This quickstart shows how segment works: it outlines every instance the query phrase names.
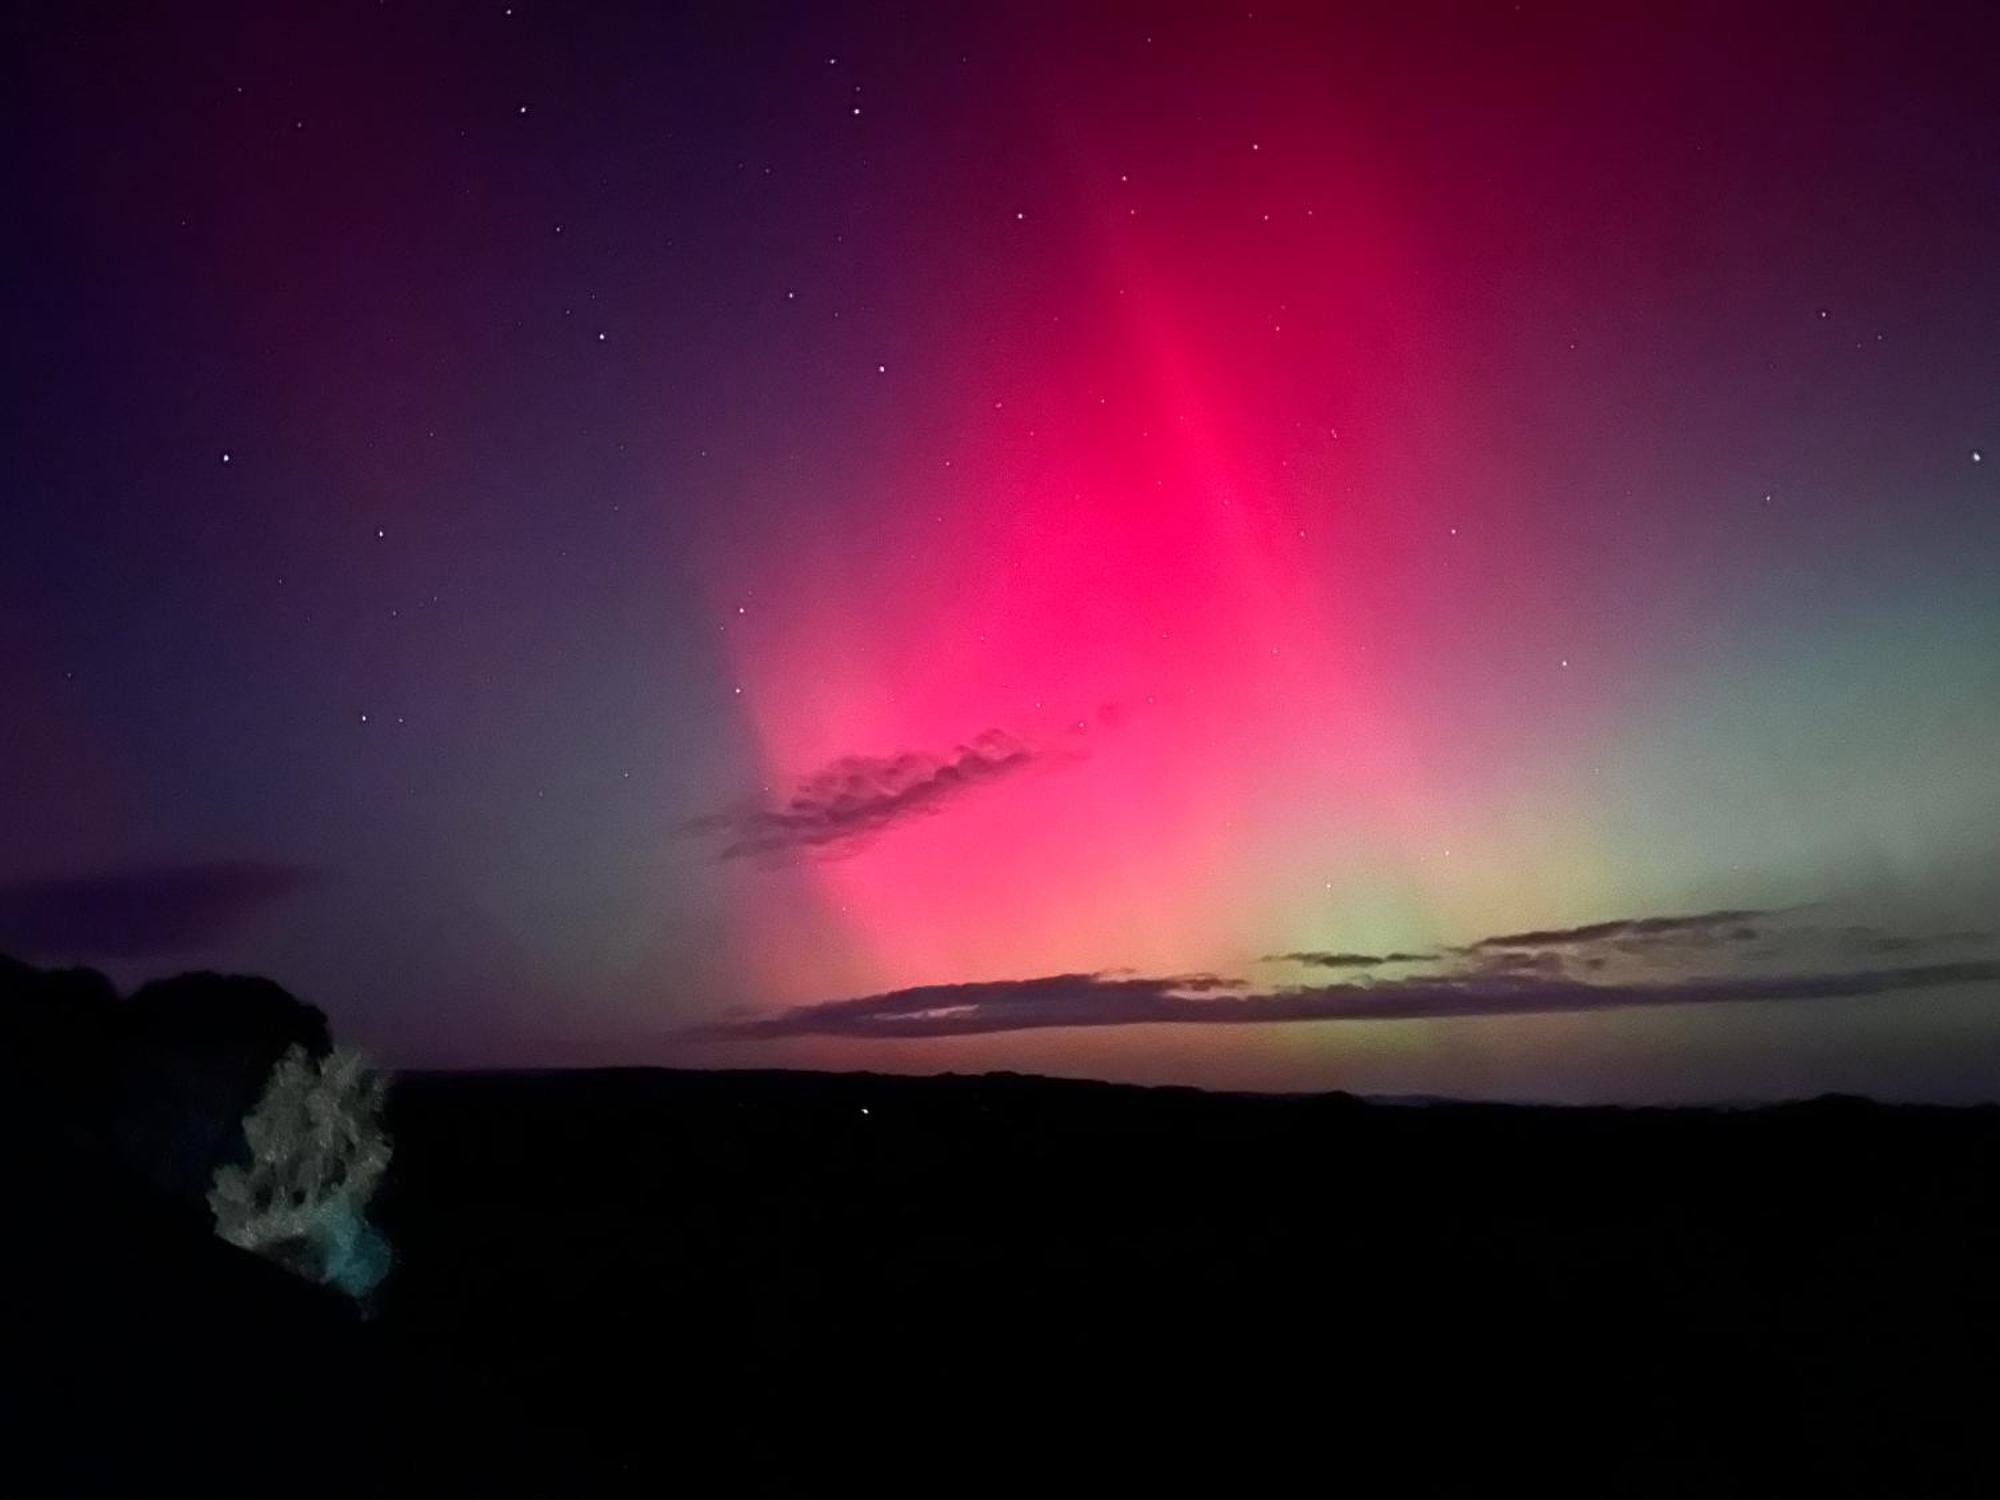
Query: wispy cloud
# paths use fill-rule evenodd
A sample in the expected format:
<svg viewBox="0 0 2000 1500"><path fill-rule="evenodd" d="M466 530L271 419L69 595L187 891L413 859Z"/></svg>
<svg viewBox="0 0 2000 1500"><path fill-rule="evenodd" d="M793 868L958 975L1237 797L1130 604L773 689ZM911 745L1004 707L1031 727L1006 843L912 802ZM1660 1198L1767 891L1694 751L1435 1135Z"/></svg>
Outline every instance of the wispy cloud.
<svg viewBox="0 0 2000 1500"><path fill-rule="evenodd" d="M198 952L224 941L258 910L317 881L316 871L293 865L253 861L222 861L20 883L0 887L0 949L42 959L135 959Z"/></svg>
<svg viewBox="0 0 2000 1500"><path fill-rule="evenodd" d="M1208 974L1139 978L1089 971L1021 979L924 986L794 1008L778 1015L723 1023L703 1029L707 1035L771 1037L802 1035L928 1036L1081 1024L1116 1024L1128 1019L1152 1019L1155 1008L1183 999L1241 988L1244 982ZM1094 1013L1104 1015L1104 1020L1074 1019Z"/></svg>
<svg viewBox="0 0 2000 1500"><path fill-rule="evenodd" d="M848 756L801 779L782 802L774 806L751 805L691 819L682 826L686 833L719 837L718 859L748 858L768 862L854 852L885 831L915 819L932 816L981 789L1024 770L1042 758L1037 751L999 729L991 729L942 756L913 752L884 757Z"/></svg>
<svg viewBox="0 0 2000 1500"><path fill-rule="evenodd" d="M1823 926L1799 918L1808 907L1729 909L1686 915L1642 917L1492 936L1447 951L1463 965L1479 970L1533 970L1546 973L1624 971L1640 968L1684 970L1697 963L1717 968L1784 960L1796 965L1844 965L1887 956L1908 957L1979 943L1988 935L1966 930L1931 933L1892 932L1875 925Z"/></svg>
<svg viewBox="0 0 2000 1500"><path fill-rule="evenodd" d="M1988 941L1992 934L1968 931L1903 935L1863 926L1829 931L1774 922L1777 910L1741 910L1636 918L1494 936L1433 954L1299 950L1266 959L1330 969L1370 970L1391 964L1435 963L1444 971L1391 979L1369 972L1339 983L1270 987L1209 973L1147 977L1122 970L914 987L800 1007L705 1028L701 1035L755 1038L814 1036L897 1038L947 1037L1032 1029L1156 1024L1267 1024L1495 1017L1656 1007L1838 999L2000 981L2000 961L1964 959L1886 967L1842 963L1839 952L1867 957ZM1767 961L1789 953L1792 972L1771 972ZM1671 949L1683 972L1662 972Z"/></svg>
<svg viewBox="0 0 2000 1500"><path fill-rule="evenodd" d="M1291 963L1330 969L1353 968L1372 968L1395 964L1434 962L1439 955L1395 952L1379 955L1351 952L1333 952L1314 950L1303 950L1265 956L1261 961L1267 963Z"/></svg>
<svg viewBox="0 0 2000 1500"><path fill-rule="evenodd" d="M1584 945L1625 938L1664 939L1699 945L1723 941L1749 941L1759 934L1754 921L1777 914L1771 909L1731 909L1688 915L1620 919L1567 928L1537 930L1482 938L1460 951L1469 952L1502 949L1563 947Z"/></svg>
<svg viewBox="0 0 2000 1500"><path fill-rule="evenodd" d="M705 1028L708 1036L773 1038L799 1036L906 1038L959 1036L1030 1029L1158 1024L1258 1024L1494 1017L1667 1006L1834 999L2000 980L2000 962L1963 962L1890 969L1774 976L1714 976L1650 983L1599 984L1539 974L1477 973L1438 978L1291 988L1261 993L1230 993L1239 983L1213 977L1115 978L1090 973L920 987L796 1008L775 1015Z"/></svg>

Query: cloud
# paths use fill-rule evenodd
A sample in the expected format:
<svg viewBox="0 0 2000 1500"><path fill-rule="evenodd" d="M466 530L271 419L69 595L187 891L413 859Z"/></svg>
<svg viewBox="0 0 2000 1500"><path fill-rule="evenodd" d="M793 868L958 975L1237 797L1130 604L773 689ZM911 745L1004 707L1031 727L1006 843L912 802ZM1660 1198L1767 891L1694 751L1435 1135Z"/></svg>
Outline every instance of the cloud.
<svg viewBox="0 0 2000 1500"><path fill-rule="evenodd" d="M806 1036L905 1038L960 1036L1042 1028L1150 1024L1253 1024L1495 1017L1669 1006L1847 998L2000 980L2000 962L1956 962L1899 968L1770 976L1708 976L1655 982L1599 984L1534 973L1476 972L1434 978L1348 983L1234 995L1242 983L1210 975L1134 978L1078 973L1024 979L924 986L791 1009L776 1015L703 1028L702 1036L759 1038Z"/></svg>
<svg viewBox="0 0 2000 1500"><path fill-rule="evenodd" d="M806 1035L893 1038L956 1036L1045 1028L1153 1024L1267 1024L1491 1017L1864 996L2000 980L2000 961L1968 960L1876 967L1869 961L1888 954L1913 958L1928 947L1985 942L1992 934L1970 931L1911 936L1858 925L1833 931L1781 921L1788 909L1727 909L1689 915L1641 917L1491 936L1435 954L1297 950L1265 958L1324 969L1367 971L1394 964L1439 964L1443 972L1388 979L1369 971L1330 983L1266 987L1209 973L1151 977L1115 970L917 987L796 1008L707 1027L702 1035L765 1038ZM1782 952L1791 958L1791 972L1771 972L1769 960Z"/></svg>
<svg viewBox="0 0 2000 1500"><path fill-rule="evenodd" d="M1482 938L1458 952L1469 953L1499 949L1564 947L1596 943L1611 939L1668 939L1701 946L1720 941L1748 941L1758 936L1758 929L1748 924L1754 919L1778 914L1772 909L1734 909L1689 915L1620 919L1567 928L1539 930Z"/></svg>
<svg viewBox="0 0 2000 1500"><path fill-rule="evenodd" d="M1438 955L1395 952L1379 955L1345 952L1306 950L1265 956L1260 962L1271 963L1287 962L1325 968L1364 968L1406 963L1436 962Z"/></svg>
<svg viewBox="0 0 2000 1500"><path fill-rule="evenodd" d="M1635 965L1684 968L1692 961L1738 964L1748 960L1843 965L1881 957L1913 957L1931 950L1981 943L1991 935L1978 932L1893 933L1875 925L1822 926L1793 919L1801 907L1774 909L1728 909L1695 914L1621 919L1567 928L1537 930L1482 938L1467 945L1446 950L1477 970L1534 970L1547 973L1630 969Z"/></svg>
<svg viewBox="0 0 2000 1500"><path fill-rule="evenodd" d="M46 959L131 959L182 954L211 948L234 933L256 910L316 882L317 873L303 867L255 861L219 861L22 883L0 887L0 949Z"/></svg>
<svg viewBox="0 0 2000 1500"><path fill-rule="evenodd" d="M1501 950L1476 952L1470 956L1468 974L1536 973L1551 974L1561 973L1574 956L1558 950ZM1587 967L1598 968L1603 966L1604 960L1601 955L1585 955L1581 960Z"/></svg>
<svg viewBox="0 0 2000 1500"><path fill-rule="evenodd" d="M1515 971L1557 973L1572 965L1596 971L1619 957L1639 959L1684 958L1689 950L1701 950L1773 936L1775 931L1752 923L1778 914L1771 910L1734 909L1689 915L1624 918L1565 928L1541 929L1486 937L1432 954L1393 952L1380 955L1346 951L1302 950L1267 956L1263 962L1287 962L1325 969L1369 969L1391 965L1457 960L1478 972Z"/></svg>
<svg viewBox="0 0 2000 1500"><path fill-rule="evenodd" d="M1243 981L1207 974L1160 977L1127 977L1089 971L1023 979L931 985L793 1008L778 1015L721 1023L701 1030L708 1036L777 1037L803 1035L931 1036L1084 1024L1115 1024L1153 1017L1145 1012L1170 1001L1243 987ZM1105 1020L1075 1019L1100 1012Z"/></svg>
<svg viewBox="0 0 2000 1500"><path fill-rule="evenodd" d="M750 806L691 819L681 826L687 834L720 836L719 859L749 858L774 863L808 856L854 852L885 831L912 820L933 815L966 796L1027 768L1042 756L997 728L989 730L943 757L911 752L889 757L847 756L802 779L779 807Z"/></svg>

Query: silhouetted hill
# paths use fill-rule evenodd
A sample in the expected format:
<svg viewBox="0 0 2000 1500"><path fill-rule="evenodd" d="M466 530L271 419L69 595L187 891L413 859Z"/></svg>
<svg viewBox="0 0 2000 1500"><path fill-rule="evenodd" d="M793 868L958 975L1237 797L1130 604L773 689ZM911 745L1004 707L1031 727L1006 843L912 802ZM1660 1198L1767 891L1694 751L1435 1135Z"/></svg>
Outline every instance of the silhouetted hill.
<svg viewBox="0 0 2000 1500"><path fill-rule="evenodd" d="M238 1482L255 1472L284 1473L321 1430L322 1415L382 1382L361 1344L359 1319L346 1302L216 1239L201 1216L132 1182L106 1178L98 1161L47 1141L21 1140L11 1119L3 1161L14 1209L0 1262L0 1408L7 1412L9 1471L20 1477L38 1473L46 1487L16 1493L78 1493L101 1481L207 1474L219 1493L248 1493ZM376 1442L372 1421L356 1447Z"/></svg>
<svg viewBox="0 0 2000 1500"><path fill-rule="evenodd" d="M1894 1108L1829 1100L1751 1112L1373 1106L1346 1096L1280 1099L1034 1079L611 1071L405 1078L391 1104L400 1157L379 1212L402 1258L385 1316L459 1350L487 1381L482 1398L563 1452L601 1464L599 1479L682 1473L807 1494L830 1474L877 1491L1103 1487L1246 1493L1308 1481L1466 1494L1522 1484L1620 1494L1971 1493L1992 1479L1985 1429L1994 1394L1997 1111Z"/></svg>
<svg viewBox="0 0 2000 1500"><path fill-rule="evenodd" d="M1990 1494L2000 1313L2000 1110L1895 1109L1845 1097L1734 1111L1373 1104L1347 1096L1241 1096L1028 1078L612 1071L402 1075L389 1097L396 1156L374 1212L397 1252L375 1319L214 1239L199 1205L83 1138L42 1128L54 1095L8 1093L0 1141L17 1212L1 1268L7 1412L75 1480L204 1476L212 1489L628 1494L1247 1493L1364 1486L1421 1494ZM48 1024L33 1007L74 1002L81 1035L122 1026L110 988L82 973L24 979L16 966L0 975L28 1007L2 1022L13 1042Z"/></svg>

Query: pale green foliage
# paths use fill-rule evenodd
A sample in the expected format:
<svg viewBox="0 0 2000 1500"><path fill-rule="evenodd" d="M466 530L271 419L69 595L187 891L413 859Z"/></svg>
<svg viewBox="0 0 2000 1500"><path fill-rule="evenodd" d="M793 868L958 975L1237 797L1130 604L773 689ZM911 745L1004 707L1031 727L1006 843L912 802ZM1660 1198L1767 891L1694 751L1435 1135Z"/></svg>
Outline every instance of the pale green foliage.
<svg viewBox="0 0 2000 1500"><path fill-rule="evenodd" d="M391 1145L380 1118L389 1080L354 1049L339 1046L317 1064L296 1044L273 1069L261 1101L243 1123L253 1160L247 1167L231 1165L218 1169L208 1199L220 1238L274 1260L308 1279L337 1286L355 1298L363 1298L387 1272L390 1254L386 1242L364 1218L365 1209L391 1158Z"/></svg>

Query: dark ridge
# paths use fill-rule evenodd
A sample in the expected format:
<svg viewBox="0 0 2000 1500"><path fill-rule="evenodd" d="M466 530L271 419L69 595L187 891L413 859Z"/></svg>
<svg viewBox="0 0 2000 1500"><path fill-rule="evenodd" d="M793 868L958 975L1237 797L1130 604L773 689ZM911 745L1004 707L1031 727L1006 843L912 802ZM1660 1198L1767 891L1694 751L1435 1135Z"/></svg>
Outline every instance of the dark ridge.
<svg viewBox="0 0 2000 1500"><path fill-rule="evenodd" d="M372 1317L215 1240L199 1207L38 1120L61 1096L7 1094L4 1162L24 1211L1 1264L9 1414L71 1491L119 1479L370 1493L761 1494L1278 1493L1300 1480L1480 1497L1505 1489L1628 1495L1991 1493L1992 1350L2000 1339L2000 1110L1891 1106L1839 1095L1736 1110L1549 1108L1459 1102L1379 1104L1344 1095L1237 1095L1014 1075L934 1076L627 1069L404 1074L389 1097L396 1158L371 1213L397 1253ZM92 1037L120 1003L87 975L39 977L27 1010L66 995Z"/></svg>

